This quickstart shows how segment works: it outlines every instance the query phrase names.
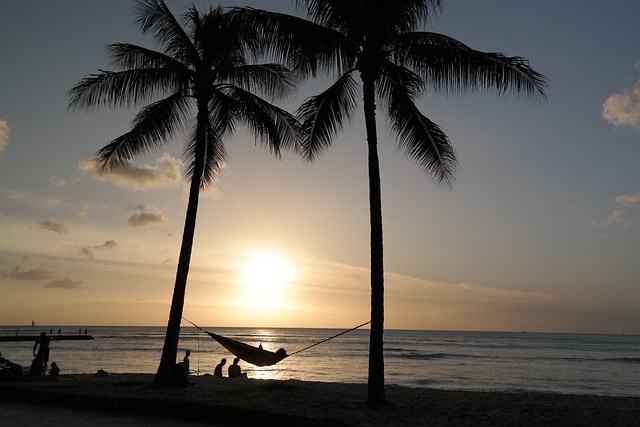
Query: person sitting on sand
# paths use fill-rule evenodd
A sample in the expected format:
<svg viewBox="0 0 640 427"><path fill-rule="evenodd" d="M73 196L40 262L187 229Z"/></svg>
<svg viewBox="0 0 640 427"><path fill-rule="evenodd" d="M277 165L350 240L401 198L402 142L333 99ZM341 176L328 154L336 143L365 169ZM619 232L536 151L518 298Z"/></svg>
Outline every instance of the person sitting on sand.
<svg viewBox="0 0 640 427"><path fill-rule="evenodd" d="M28 372L28 376L35 377L41 376L45 375L46 370L46 366L43 360L43 356L41 352L38 352L34 358L31 364Z"/></svg>
<svg viewBox="0 0 640 427"><path fill-rule="evenodd" d="M49 371L49 375L52 376L58 376L60 372L60 370L56 362L52 362L51 367Z"/></svg>
<svg viewBox="0 0 640 427"><path fill-rule="evenodd" d="M214 376L223 377L222 369L223 367L226 363L226 358L222 358L220 363L215 367L214 372Z"/></svg>
<svg viewBox="0 0 640 427"><path fill-rule="evenodd" d="M228 371L229 378L233 378L242 377L247 378L247 374L246 373L242 373L241 370L240 366L238 365L239 359L237 356L236 358L234 358L233 364L229 366Z"/></svg>
<svg viewBox="0 0 640 427"><path fill-rule="evenodd" d="M183 366L187 375L189 375L190 371L190 362L189 357L191 353L190 350L186 350L185 357L184 355L183 362Z"/></svg>

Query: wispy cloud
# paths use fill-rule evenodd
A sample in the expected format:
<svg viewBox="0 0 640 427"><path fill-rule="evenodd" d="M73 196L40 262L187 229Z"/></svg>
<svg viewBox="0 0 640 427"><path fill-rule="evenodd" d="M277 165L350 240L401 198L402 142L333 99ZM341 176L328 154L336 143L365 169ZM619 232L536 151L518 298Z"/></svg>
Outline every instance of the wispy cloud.
<svg viewBox="0 0 640 427"><path fill-rule="evenodd" d="M51 280L56 278L59 274L58 270L53 268L49 268L41 265L29 256L24 256L14 268L8 271L0 271L0 276L19 281L30 281Z"/></svg>
<svg viewBox="0 0 640 427"><path fill-rule="evenodd" d="M112 169L107 172L98 173L95 159L91 158L81 161L79 166L80 170L88 174L94 179L98 181L113 184L120 187L132 189L138 191L145 191L179 186L182 182L181 170L182 162L165 152L162 156L155 161L155 165L137 164L130 162L124 166Z"/></svg>
<svg viewBox="0 0 640 427"><path fill-rule="evenodd" d="M167 224L167 222L162 211L157 207L146 205L139 205L135 206L129 206L128 209L135 212L128 218L127 225L131 227L152 227L163 226Z"/></svg>
<svg viewBox="0 0 640 427"><path fill-rule="evenodd" d="M4 120L0 119L0 154L4 152L7 148L9 144L9 139L10 131L8 122Z"/></svg>
<svg viewBox="0 0 640 427"><path fill-rule="evenodd" d="M631 90L625 89L622 92L613 94L607 98L603 105L603 110L602 115L607 121L615 127L625 127L634 129L640 131L640 79ZM636 69L640 70L640 61L637 61L634 65Z"/></svg>
<svg viewBox="0 0 640 427"><path fill-rule="evenodd" d="M49 281L44 287L49 288L74 289L93 289L84 284L84 281L78 280L68 277L61 277L60 269L44 266L29 256L24 256L14 268L9 271L0 271L0 276L18 281Z"/></svg>
<svg viewBox="0 0 640 427"><path fill-rule="evenodd" d="M77 248L78 252L83 256L90 259L95 259L94 251L98 251L107 250L117 247L116 241L112 240L107 240L104 244L100 245L96 245Z"/></svg>
<svg viewBox="0 0 640 427"><path fill-rule="evenodd" d="M631 195L622 195L618 196L614 199L616 203L621 203L626 206L632 206L636 204L640 203L640 192L639 194Z"/></svg>
<svg viewBox="0 0 640 427"><path fill-rule="evenodd" d="M636 205L640 203L640 194L620 195L615 197L614 202L618 205L605 220L591 221L590 226L602 226L610 224L617 224L625 228L631 226L631 221L627 217L630 210Z"/></svg>
<svg viewBox="0 0 640 427"><path fill-rule="evenodd" d="M66 278L57 279L50 282L43 287L47 288L51 288L72 289L94 289L85 285L84 286L84 281L78 280L73 279L68 277L64 277Z"/></svg>
<svg viewBox="0 0 640 427"><path fill-rule="evenodd" d="M68 233L69 231L67 227L66 222L62 221L54 220L46 220L38 223L38 227L45 230L58 233Z"/></svg>
<svg viewBox="0 0 640 427"><path fill-rule="evenodd" d="M56 176L52 176L49 180L49 184L54 187L57 188L64 188L82 181L83 177L76 177L70 180L67 180L61 177Z"/></svg>

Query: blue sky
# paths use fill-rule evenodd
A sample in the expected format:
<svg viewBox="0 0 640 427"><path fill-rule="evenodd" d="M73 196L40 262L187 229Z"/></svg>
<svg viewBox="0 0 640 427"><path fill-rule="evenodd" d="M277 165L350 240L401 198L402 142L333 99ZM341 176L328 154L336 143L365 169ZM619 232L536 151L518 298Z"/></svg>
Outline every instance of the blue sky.
<svg viewBox="0 0 640 427"><path fill-rule="evenodd" d="M640 58L637 2L558 1L545 8L532 1L445 1L443 12L427 29L447 34L477 49L524 57L551 82L546 102L529 103L484 92L449 98L427 93L420 100L421 110L446 131L457 151L461 168L452 190L439 188L393 145L382 111L378 117L383 188L386 286L386 326L390 328L640 333L640 167ZM109 67L103 51L108 43L129 42L153 47L153 41L133 27L130 1L30 0L3 3L0 7L0 230L0 324L99 325L166 325L186 202L180 162L182 140L171 141L160 151L139 159L126 175L96 176L86 162L100 147L126 131L135 111L68 112L66 90L87 74ZM213 190L202 197L184 315L199 324L234 326L344 327L369 319L369 245L366 148L360 115L325 155L309 166L288 153L278 162L241 130L227 144L230 161ZM293 13L289 0L222 2L223 6L252 6ZM306 97L323 89L326 80L302 83L297 97L283 105L292 110ZM191 1L168 1L175 14L182 14Z"/></svg>

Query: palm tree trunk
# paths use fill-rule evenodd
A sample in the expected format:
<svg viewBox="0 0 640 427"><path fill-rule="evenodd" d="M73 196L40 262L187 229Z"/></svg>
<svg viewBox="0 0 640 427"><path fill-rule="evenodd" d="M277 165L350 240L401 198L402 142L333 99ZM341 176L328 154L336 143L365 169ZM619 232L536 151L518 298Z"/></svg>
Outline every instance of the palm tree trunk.
<svg viewBox="0 0 640 427"><path fill-rule="evenodd" d="M173 372L177 357L177 353L180 331L180 327L183 311L186 288L196 224L196 220L199 197L199 179L193 179L191 185L179 259L169 317L162 354L160 362L153 385L159 386L173 384L174 380Z"/></svg>
<svg viewBox="0 0 640 427"><path fill-rule="evenodd" d="M206 130L207 110L198 109L197 142L193 173L190 185L189 197L177 270L168 324L160 363L152 385L159 386L174 384L174 368L176 363L181 323L185 298L187 281L195 231L201 181L204 165L206 141Z"/></svg>
<svg viewBox="0 0 640 427"><path fill-rule="evenodd" d="M368 388L368 403L375 406L383 405L385 401L384 368L383 340L384 322L384 277L383 254L383 236L380 169L377 148L377 136L375 116L375 98L374 79L362 72L365 122L367 135L368 149L369 192L370 209L371 293L371 321L369 355Z"/></svg>

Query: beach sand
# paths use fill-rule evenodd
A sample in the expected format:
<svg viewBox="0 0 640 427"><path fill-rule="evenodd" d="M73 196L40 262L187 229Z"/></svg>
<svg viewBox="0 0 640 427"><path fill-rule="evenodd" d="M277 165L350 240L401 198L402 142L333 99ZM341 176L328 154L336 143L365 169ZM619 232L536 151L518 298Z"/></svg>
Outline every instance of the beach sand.
<svg viewBox="0 0 640 427"><path fill-rule="evenodd" d="M103 377L84 374L53 377L31 378L12 381L0 381L0 399L49 405L55 407L78 408L105 414L120 413L242 426L445 426L640 426L640 398L533 393L509 393L450 391L387 385L386 390L387 405L377 408L366 405L366 385L315 382L220 378L206 375L189 378L193 385L185 387L155 388L151 386L153 374L113 374Z"/></svg>

